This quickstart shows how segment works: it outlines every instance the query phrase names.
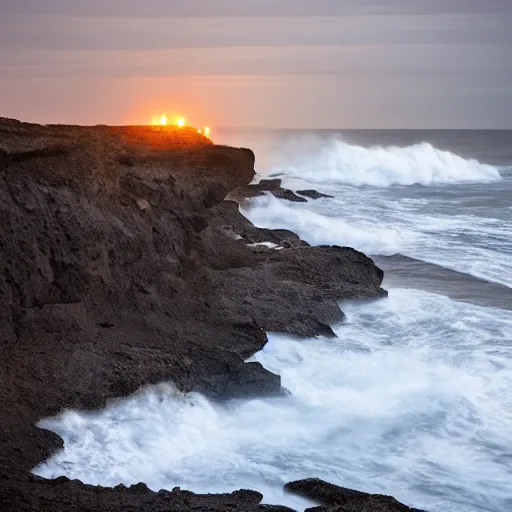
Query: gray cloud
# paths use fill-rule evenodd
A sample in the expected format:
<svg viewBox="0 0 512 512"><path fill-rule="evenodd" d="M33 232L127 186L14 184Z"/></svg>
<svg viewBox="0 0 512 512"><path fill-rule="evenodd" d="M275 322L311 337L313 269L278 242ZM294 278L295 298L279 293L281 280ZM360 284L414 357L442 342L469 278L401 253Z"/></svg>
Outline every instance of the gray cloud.
<svg viewBox="0 0 512 512"><path fill-rule="evenodd" d="M88 0L84 2L71 2L67 0L2 0L0 7L3 12L11 12L41 14L69 14L85 16L262 16L293 16L381 14L408 14L467 13L512 13L512 7L509 0L339 0L242 0L238 1L228 0L144 0Z"/></svg>
<svg viewBox="0 0 512 512"><path fill-rule="evenodd" d="M316 47L312 46L239 47L177 49L146 52L142 51L95 51L83 52L79 55L74 51L61 52L57 55L48 51L28 53L22 58L9 55L4 56L4 73L7 69L12 77L26 78L79 76L110 77L162 76L269 76L292 75L298 76L319 75L370 74L375 77L396 73L410 73L418 78L426 74L460 74L461 78L464 72L474 73L476 79L482 74L491 74L499 78L500 71L512 71L509 49L501 45L475 46L460 45L444 46L416 45L413 53L408 46L361 45L349 47L343 46Z"/></svg>
<svg viewBox="0 0 512 512"><path fill-rule="evenodd" d="M79 18L56 16L47 19L32 15L9 14L5 16L0 23L0 47L18 50L29 49L124 50L248 46L307 46L340 46L412 44L512 44L512 33L509 18L495 14L475 15L464 14L383 16L377 15L342 17L277 18L165 18Z"/></svg>
<svg viewBox="0 0 512 512"><path fill-rule="evenodd" d="M158 108L170 98L203 116L231 124L314 127L350 126L355 127L512 127L512 29L512 0L339 0L190 0L179 2L175 0L89 0L83 3L60 0L0 0L0 114L42 121L91 122L131 122L135 105Z"/></svg>

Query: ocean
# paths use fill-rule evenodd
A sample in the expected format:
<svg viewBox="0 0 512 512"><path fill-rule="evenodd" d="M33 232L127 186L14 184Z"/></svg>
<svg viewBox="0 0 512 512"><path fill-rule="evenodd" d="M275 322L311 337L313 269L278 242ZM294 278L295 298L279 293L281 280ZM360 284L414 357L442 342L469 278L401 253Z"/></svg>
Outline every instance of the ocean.
<svg viewBox="0 0 512 512"><path fill-rule="evenodd" d="M373 301L340 303L347 321L333 327L338 338L302 340L270 332L268 345L252 358L280 375L288 396L216 403L197 393L182 394L170 383L148 388L97 413L67 412L40 424L62 435L66 448L34 471L45 477L67 476L103 486L144 482L154 490L179 486L197 492L218 492L249 488L263 492L266 503L287 505L300 511L310 505L303 499L283 493L283 483L312 476L364 492L390 494L403 503L432 512L509 512L512 504L512 131L224 131L218 132L216 142L252 148L256 152L258 178L277 177L292 190L315 189L335 197L302 203L287 202L269 195L255 199L241 211L258 227L291 229L311 244L350 246L369 254L383 269L389 297Z"/></svg>

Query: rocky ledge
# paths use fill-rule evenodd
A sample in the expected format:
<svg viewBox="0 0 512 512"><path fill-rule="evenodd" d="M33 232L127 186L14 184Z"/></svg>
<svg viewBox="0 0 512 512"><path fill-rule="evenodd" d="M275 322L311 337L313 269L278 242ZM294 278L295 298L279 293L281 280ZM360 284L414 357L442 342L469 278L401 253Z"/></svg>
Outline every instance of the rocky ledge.
<svg viewBox="0 0 512 512"><path fill-rule="evenodd" d="M382 272L367 256L347 247L310 247L294 234L283 230L259 230L240 214L237 203L224 201L227 194L250 183L254 176L254 154L249 150L217 146L191 129L136 127L108 127L40 126L0 118L0 261L0 321L2 326L0 348L0 508L5 511L44 510L282 510L286 508L260 505L261 495L253 491L240 491L229 495L201 496L183 491L152 493L144 485L104 489L61 478L51 482L31 475L29 470L63 446L59 436L34 426L39 420L68 408L91 409L103 407L109 398L126 396L145 385L172 380L182 391L198 391L216 399L281 393L280 378L256 363L243 362L266 344L266 331L288 332L299 336L334 335L329 325L343 319L336 300L383 297Z"/></svg>
<svg viewBox="0 0 512 512"><path fill-rule="evenodd" d="M283 188L281 179L263 179L257 183L245 185L238 188L229 194L229 198L238 201L246 201L251 198L265 195L266 192L270 193L277 198L295 202L308 202L308 199L332 198L334 197L311 189L305 190L298 190L295 192L289 189Z"/></svg>
<svg viewBox="0 0 512 512"><path fill-rule="evenodd" d="M340 487L323 481L319 479L307 479L285 484L285 490L317 502L322 506L307 509L306 512L425 512L418 509L412 508L402 504L392 497L383 495L368 494Z"/></svg>

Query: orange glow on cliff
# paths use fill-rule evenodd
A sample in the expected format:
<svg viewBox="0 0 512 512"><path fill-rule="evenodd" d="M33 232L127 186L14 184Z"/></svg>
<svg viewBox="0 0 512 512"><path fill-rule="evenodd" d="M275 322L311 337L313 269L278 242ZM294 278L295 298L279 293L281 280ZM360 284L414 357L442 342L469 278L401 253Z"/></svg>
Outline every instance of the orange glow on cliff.
<svg viewBox="0 0 512 512"><path fill-rule="evenodd" d="M168 117L165 113L160 116L153 116L151 124L153 126L158 126L165 127L173 125L179 128L183 128L188 126L185 118L177 116L173 118L173 122L170 122ZM206 127L197 129L197 133L209 139L211 138L211 130L209 126L204 126Z"/></svg>
<svg viewBox="0 0 512 512"><path fill-rule="evenodd" d="M169 121L167 114L164 113L161 117L156 116L152 118L152 120L151 124L154 126L167 126L171 124ZM173 122L172 124L173 124L181 128L186 126L186 122L185 118L181 117L176 117Z"/></svg>
<svg viewBox="0 0 512 512"><path fill-rule="evenodd" d="M168 121L167 114L164 113L160 118L153 118L152 123L153 126L166 126L168 125Z"/></svg>
<svg viewBox="0 0 512 512"><path fill-rule="evenodd" d="M211 132L209 127L205 127L204 129L199 129L197 130L198 134L202 134L203 135L207 138L211 138L210 137Z"/></svg>

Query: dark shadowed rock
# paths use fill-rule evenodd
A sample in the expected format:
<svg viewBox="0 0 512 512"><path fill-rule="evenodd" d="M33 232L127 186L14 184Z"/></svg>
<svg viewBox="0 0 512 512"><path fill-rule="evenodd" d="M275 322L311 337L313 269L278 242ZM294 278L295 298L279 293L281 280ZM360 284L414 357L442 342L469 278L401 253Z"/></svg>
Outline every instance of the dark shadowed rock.
<svg viewBox="0 0 512 512"><path fill-rule="evenodd" d="M278 198L294 202L307 202L306 196L311 199L328 198L333 198L333 196L321 193L315 190L305 190L297 191L296 193L291 190L283 188L281 179L264 179L259 182L260 183L245 185L236 189L229 194L230 199L240 202L255 197L261 196L268 192Z"/></svg>
<svg viewBox="0 0 512 512"><path fill-rule="evenodd" d="M288 189L279 188L271 191L274 196L278 198L283 199L294 202L307 202L307 200Z"/></svg>
<svg viewBox="0 0 512 512"><path fill-rule="evenodd" d="M307 199L296 194L292 190L281 188L281 179L265 179L256 184L251 184L240 187L230 193L229 198L240 202L251 198L261 196L268 192L278 198L296 202L307 202Z"/></svg>
<svg viewBox="0 0 512 512"><path fill-rule="evenodd" d="M255 227L247 218L240 214L238 202L230 201L223 201L211 210L210 224L220 229L228 236L234 239L238 238L243 239L245 243L252 244L266 242L270 242L282 247L309 247L308 243L300 239L298 235L288 230L280 229L264 229Z"/></svg>
<svg viewBox="0 0 512 512"><path fill-rule="evenodd" d="M279 506L262 505L261 501L263 497L260 493L248 490L240 490L229 494L207 495L195 494L178 488L168 491L153 492L143 483L127 487L122 484L111 489L86 485L76 480L72 481L64 477L50 481L27 474L13 472L11 473L0 473L0 504L2 512L18 512L22 511L47 512L198 512L219 512L223 511L242 512L294 512L291 508Z"/></svg>
<svg viewBox="0 0 512 512"><path fill-rule="evenodd" d="M315 507L308 509L308 512L424 512L417 509L414 509L400 503L390 496L368 494L362 492L351 490L328 483L318 479L306 479L286 484L285 490L317 502L324 506Z"/></svg>
<svg viewBox="0 0 512 512"><path fill-rule="evenodd" d="M297 194L307 197L311 199L328 198L333 198L334 196L329 195L321 193L315 190L310 189L312 190L307 189L309 190L299 190L298 189Z"/></svg>

